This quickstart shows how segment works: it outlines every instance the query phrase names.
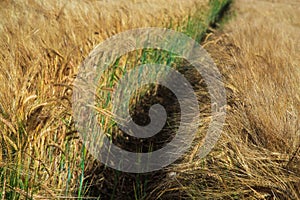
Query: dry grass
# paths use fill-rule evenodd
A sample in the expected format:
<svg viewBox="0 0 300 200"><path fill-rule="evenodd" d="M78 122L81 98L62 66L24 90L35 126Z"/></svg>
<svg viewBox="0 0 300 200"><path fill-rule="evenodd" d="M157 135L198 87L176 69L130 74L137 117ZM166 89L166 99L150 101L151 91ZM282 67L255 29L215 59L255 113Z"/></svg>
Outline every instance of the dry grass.
<svg viewBox="0 0 300 200"><path fill-rule="evenodd" d="M25 1L0 1L0 44L1 48L0 59L0 81L1 85L0 94L0 111L1 149L0 154L1 176L1 190L2 198L11 199L35 197L45 197L50 198L60 196L82 196L85 190L83 173L87 167L92 167L93 161L82 147L72 122L70 99L72 92L72 83L79 65L85 57L98 43L119 32L134 28L155 26L168 28L171 24L175 27L184 21L198 9L207 10L208 1L173 1L169 0L163 1L154 0L148 1L115 1L111 2L103 1L42 1L29 0Z"/></svg>
<svg viewBox="0 0 300 200"><path fill-rule="evenodd" d="M265 1L237 1L232 9L237 10L236 18L229 23L224 30L225 34L218 34L214 36L204 45L213 56L224 76L228 94L228 109L226 126L221 139L209 156L200 161L195 158L192 162L187 162L169 169L170 172L176 172L178 176L172 179L166 177L164 181L165 191L158 190L162 196L172 196L175 192L182 193L189 199L290 199L300 199L300 193L300 109L300 75L299 20L299 3L295 2L273 3Z"/></svg>
<svg viewBox="0 0 300 200"><path fill-rule="evenodd" d="M299 18L299 4L296 0L289 3L281 1L250 1L237 0L234 8L237 12L237 18L231 21L224 30L225 34L217 34L208 39L204 45L214 58L224 76L228 94L228 109L226 125L221 139L209 156L200 160L191 153L165 170L149 175L122 174L95 163L81 144L72 121L70 100L72 93L72 84L79 65L88 53L100 42L118 32L138 27L158 26L163 27L177 27L198 9L207 10L208 0L166 1L151 0L147 1L95 1L28 1L0 1L0 44L1 48L0 57L0 125L1 135L0 178L2 199L13 199L24 198L46 199L70 196L82 197L89 187L103 190L93 191L93 195L117 193L114 198L134 198L127 194L138 194L135 198L146 199L206 199L300 199L300 178L299 131L300 95ZM209 121L205 117L203 126L199 131L199 138ZM86 177L83 172L91 172ZM123 191L129 188L134 191ZM156 182L150 183L152 179Z"/></svg>

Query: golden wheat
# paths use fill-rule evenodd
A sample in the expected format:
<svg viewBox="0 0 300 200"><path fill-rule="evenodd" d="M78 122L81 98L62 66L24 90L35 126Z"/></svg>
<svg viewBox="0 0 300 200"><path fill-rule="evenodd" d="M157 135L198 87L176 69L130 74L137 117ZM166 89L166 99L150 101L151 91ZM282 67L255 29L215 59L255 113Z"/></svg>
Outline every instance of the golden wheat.
<svg viewBox="0 0 300 200"><path fill-rule="evenodd" d="M79 65L87 55L97 44L119 32L135 28L156 26L161 27L168 27L171 23L175 26L184 21L198 9L208 9L208 0L201 0L175 1L171 0L161 1L155 0L145 1L95 1L91 0L79 1L53 1L17 0L17 1L0 1L0 44L1 48L0 57L0 100L1 164L5 169L2 173L5 179L15 179L14 185L9 181L3 181L3 193L14 191L24 198L34 194L33 197L43 196L49 198L59 195L73 195L78 190L79 184L78 180L83 171L82 162L86 168L93 164L93 160L83 152L80 141L73 125L70 101L72 84ZM28 185L28 192L18 187L23 184Z"/></svg>
<svg viewBox="0 0 300 200"><path fill-rule="evenodd" d="M300 193L300 154L299 150L300 144L299 134L300 114L300 89L299 85L300 81L299 14L299 2L293 1L276 3L268 1L250 1L237 0L233 9L237 11L235 19L225 26L224 33L213 36L204 45L213 57L224 76L228 98L228 104L226 125L221 139L210 155L201 161L194 159L191 163L188 156L185 163L168 170L177 172L177 177L173 179L166 178L164 184L165 190L156 189L159 197L174 197L174 193L186 191L186 198L221 199L300 199Z"/></svg>

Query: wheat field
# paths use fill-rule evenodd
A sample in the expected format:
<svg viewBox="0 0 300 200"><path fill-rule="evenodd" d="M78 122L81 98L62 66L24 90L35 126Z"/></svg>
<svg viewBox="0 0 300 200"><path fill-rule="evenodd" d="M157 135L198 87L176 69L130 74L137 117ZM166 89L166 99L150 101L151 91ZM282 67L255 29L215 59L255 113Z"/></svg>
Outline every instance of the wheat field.
<svg viewBox="0 0 300 200"><path fill-rule="evenodd" d="M72 83L77 72L78 67L91 50L99 43L119 32L141 27L179 27L180 23L184 24L196 11L207 12L208 6L208 1L200 1L190 0L185 2L168 0L164 1L151 0L146 2L142 1L95 1L91 0L81 1L41 1L30 0L26 1L0 1L0 38L1 54L0 64L1 68L0 79L1 84L0 99L0 112L1 148L0 155L1 177L1 192L2 199L47 198L55 198L73 196L84 197L84 171L93 166L93 160L82 147L80 139L73 125L70 101L72 93Z"/></svg>
<svg viewBox="0 0 300 200"><path fill-rule="evenodd" d="M184 190L189 187L190 197L199 196L204 199L300 199L300 164L299 159L300 137L300 97L300 55L299 14L300 4L296 1L264 1L254 0L250 1L236 0L232 7L234 17L226 24L222 30L210 35L204 46L213 57L219 68L224 76L227 87L228 104L226 126L218 145L202 163L193 162L189 165L178 166L178 170L184 173L180 177L180 187Z"/></svg>
<svg viewBox="0 0 300 200"><path fill-rule="evenodd" d="M0 92L0 199L254 199L300 199L300 67L300 15L300 3L295 0L235 0L223 19L217 18L222 3L231 1L188 0L184 1L132 0L98 1L94 0L74 1L67 0L57 1L18 0L14 1L0 1L0 81L1 85ZM96 45L117 33L139 27L166 27L183 32L201 41L204 48L209 52L223 76L223 80L227 91L227 109L226 122L220 139L209 155L200 160L195 154L210 120L207 93L199 78L192 72L188 74L189 80L195 83L198 96L202 99L201 106L202 125L190 151L175 163L157 172L149 174L136 174L124 173L105 167L94 159L84 147L75 127L72 115L71 103L73 82L78 71L78 67Z"/></svg>

